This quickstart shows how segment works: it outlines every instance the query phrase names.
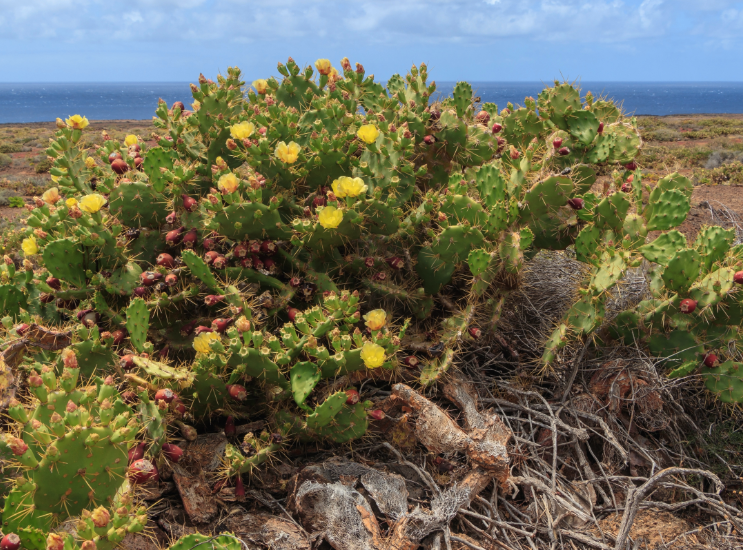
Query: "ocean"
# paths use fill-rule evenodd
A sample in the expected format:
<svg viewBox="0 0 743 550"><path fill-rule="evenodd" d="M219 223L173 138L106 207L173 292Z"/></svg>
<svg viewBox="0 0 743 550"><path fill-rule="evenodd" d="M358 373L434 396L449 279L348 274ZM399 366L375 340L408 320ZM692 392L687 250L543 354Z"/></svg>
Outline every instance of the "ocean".
<svg viewBox="0 0 743 550"><path fill-rule="evenodd" d="M91 120L133 119L138 120L150 119L154 114L158 98L163 98L170 106L175 100L189 104L192 100L188 83L0 83L0 123L45 122L79 113ZM743 113L743 83L731 82L710 83L650 82L581 82L582 92L592 91L594 96L603 95L622 103L626 112L641 115L661 115L707 113ZM539 82L470 82L482 101L496 103L501 110L507 103L522 104L526 96L536 97L546 84ZM439 82L437 92L446 95L451 93L455 82Z"/></svg>

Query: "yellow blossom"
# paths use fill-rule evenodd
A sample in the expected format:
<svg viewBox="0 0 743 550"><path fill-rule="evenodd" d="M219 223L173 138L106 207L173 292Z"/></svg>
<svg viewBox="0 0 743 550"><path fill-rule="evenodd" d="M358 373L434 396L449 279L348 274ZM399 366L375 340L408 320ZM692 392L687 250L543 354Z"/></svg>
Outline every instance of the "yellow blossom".
<svg viewBox="0 0 743 550"><path fill-rule="evenodd" d="M102 195L98 194L90 194L82 198L80 202L80 209L84 211L92 214L97 212L106 204L106 199Z"/></svg>
<svg viewBox="0 0 743 550"><path fill-rule="evenodd" d="M332 182L332 188L335 195L340 198L349 197L355 197L367 191L368 187L361 178L351 178L347 176L342 176Z"/></svg>
<svg viewBox="0 0 743 550"><path fill-rule="evenodd" d="M96 166L96 162L94 158L92 157L86 157L85 162L86 167L89 169L94 169Z"/></svg>
<svg viewBox="0 0 743 550"><path fill-rule="evenodd" d="M318 219L322 227L328 229L337 228L343 220L343 211L332 206L327 206L322 209L319 214Z"/></svg>
<svg viewBox="0 0 743 550"><path fill-rule="evenodd" d="M39 250L35 237L32 235L22 241L22 250L26 256L31 256L37 254Z"/></svg>
<svg viewBox="0 0 743 550"><path fill-rule="evenodd" d="M359 128L357 135L361 140L368 144L374 143L379 135L379 131L375 125L370 124L364 125Z"/></svg>
<svg viewBox="0 0 743 550"><path fill-rule="evenodd" d="M222 191L228 193L232 193L236 191L239 185L239 181L235 175L231 173L229 173L221 176L218 181L218 188Z"/></svg>
<svg viewBox="0 0 743 550"><path fill-rule="evenodd" d="M262 95L266 93L268 88L268 84L267 80L263 79L260 79L253 81L252 85L258 93Z"/></svg>
<svg viewBox="0 0 743 550"><path fill-rule="evenodd" d="M382 366L385 360L385 351L383 347L377 344L370 342L366 342L363 346L361 350L360 356L367 368L372 369Z"/></svg>
<svg viewBox="0 0 743 550"><path fill-rule="evenodd" d="M127 135L125 138L124 142L127 147L138 144L138 140L136 136L132 134L133 135Z"/></svg>
<svg viewBox="0 0 743 550"><path fill-rule="evenodd" d="M288 145L283 141L278 143L275 150L275 154L277 158L288 164L293 164L297 159L299 153L301 149L299 145L292 141Z"/></svg>
<svg viewBox="0 0 743 550"><path fill-rule="evenodd" d="M379 330L385 326L386 322L386 312L382 309L377 309L369 312L363 317L366 321L365 325L369 328L374 331Z"/></svg>
<svg viewBox="0 0 743 550"><path fill-rule="evenodd" d="M78 203L77 199L76 199L73 197L66 199L65 204L69 207L71 208L77 205Z"/></svg>
<svg viewBox="0 0 743 550"><path fill-rule="evenodd" d="M66 125L74 129L78 129L82 130L90 124L87 118L79 115L74 115L66 119Z"/></svg>
<svg viewBox="0 0 743 550"><path fill-rule="evenodd" d="M53 187L44 192L41 198L48 204L53 205L57 203L61 198L59 194L58 188Z"/></svg>
<svg viewBox="0 0 743 550"><path fill-rule="evenodd" d="M333 67L331 67L329 75L329 78L332 80L337 80L340 78L337 69Z"/></svg>
<svg viewBox="0 0 743 550"><path fill-rule="evenodd" d="M59 176L51 175L51 178L54 183L58 183L61 178L61 176Z"/></svg>
<svg viewBox="0 0 743 550"><path fill-rule="evenodd" d="M211 342L220 340L221 339L219 334L215 332L203 332L194 338L193 346L196 351L200 353L208 353L211 351L210 346Z"/></svg>
<svg viewBox="0 0 743 550"><path fill-rule="evenodd" d="M194 111L198 111L200 108L201 103L197 100L194 100L194 101L192 104Z"/></svg>
<svg viewBox="0 0 743 550"><path fill-rule="evenodd" d="M254 124L250 122L242 122L231 126L230 130L231 136L235 139L241 140L247 138L251 136L255 130Z"/></svg>
<svg viewBox="0 0 743 550"><path fill-rule="evenodd" d="M329 59L319 59L315 61L315 66L320 74L325 75L329 75L332 68L331 63Z"/></svg>

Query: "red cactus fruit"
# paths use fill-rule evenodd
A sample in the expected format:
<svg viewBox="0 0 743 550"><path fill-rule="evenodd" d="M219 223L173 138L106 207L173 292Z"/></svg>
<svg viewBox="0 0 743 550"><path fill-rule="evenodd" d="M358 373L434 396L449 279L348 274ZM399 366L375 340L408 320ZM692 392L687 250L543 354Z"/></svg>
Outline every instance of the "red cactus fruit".
<svg viewBox="0 0 743 550"><path fill-rule="evenodd" d="M373 281L382 282L386 280L388 275L384 272L379 272L372 275L372 279Z"/></svg>
<svg viewBox="0 0 743 550"><path fill-rule="evenodd" d="M185 194L181 194L183 208L189 212L195 211L198 207L198 201L195 199Z"/></svg>
<svg viewBox="0 0 743 550"><path fill-rule="evenodd" d="M601 121L598 127L597 132L600 135L604 134L603 133L604 127L604 123L602 122Z"/></svg>
<svg viewBox="0 0 743 550"><path fill-rule="evenodd" d="M134 356L130 354L122 356L119 362L120 367L125 371L130 371L135 368Z"/></svg>
<svg viewBox="0 0 743 550"><path fill-rule="evenodd" d="M215 331L219 333L223 333L234 321L234 319L228 318L219 318L212 321L211 328Z"/></svg>
<svg viewBox="0 0 743 550"><path fill-rule="evenodd" d="M207 250L213 250L216 246L216 240L213 238L209 237L205 239L204 239L202 243L202 246Z"/></svg>
<svg viewBox="0 0 743 550"><path fill-rule="evenodd" d="M115 159L111 164L111 168L115 173L120 175L126 173L130 168L126 161L122 159Z"/></svg>
<svg viewBox="0 0 743 550"><path fill-rule="evenodd" d="M144 159L140 156L136 156L134 159L135 168L138 170L140 169L144 162ZM139 155L139 153L136 154Z"/></svg>
<svg viewBox="0 0 743 550"><path fill-rule="evenodd" d="M9 437L6 442L12 453L16 456L21 456L25 454L28 449L28 446L22 439L13 437Z"/></svg>
<svg viewBox="0 0 743 550"><path fill-rule="evenodd" d="M0 550L19 550L21 546L21 542L20 538L17 534L13 533L9 533L3 537L0 541Z"/></svg>
<svg viewBox="0 0 743 550"><path fill-rule="evenodd" d="M289 281L289 285L293 288L298 288L302 283L301 279L299 277L295 276L291 277Z"/></svg>
<svg viewBox="0 0 743 550"><path fill-rule="evenodd" d="M627 182L624 182L621 187L621 191L625 193L629 193L632 191L632 187L631 183Z"/></svg>
<svg viewBox="0 0 743 550"><path fill-rule="evenodd" d="M131 483L136 484L158 481L159 477L156 466L146 459L140 459L133 462L130 466L128 472L128 476Z"/></svg>
<svg viewBox="0 0 743 550"><path fill-rule="evenodd" d="M705 355L704 360L704 365L708 368L714 368L719 365L719 360L715 353L709 353Z"/></svg>
<svg viewBox="0 0 743 550"><path fill-rule="evenodd" d="M492 127L492 134L497 134L501 132L503 128L503 126L502 125L498 123L494 123Z"/></svg>
<svg viewBox="0 0 743 550"><path fill-rule="evenodd" d="M122 156L120 152L116 151L115 151L110 154L108 158L110 164L111 163L118 159L122 159Z"/></svg>
<svg viewBox="0 0 743 550"><path fill-rule="evenodd" d="M193 332L196 325L197 324L197 320L193 320L181 327L180 332L180 333L183 337L188 336Z"/></svg>
<svg viewBox="0 0 743 550"><path fill-rule="evenodd" d="M238 475L236 480L235 489L235 497L239 500L244 500L245 498L245 491L243 483L240 475Z"/></svg>
<svg viewBox="0 0 743 550"><path fill-rule="evenodd" d="M156 259L156 265L165 267L169 269L174 266L174 260L171 255L166 253L161 253L163 254L158 255Z"/></svg>
<svg viewBox="0 0 743 550"><path fill-rule="evenodd" d="M520 153L515 147L511 146L510 153L510 155L511 159L516 160L520 158Z"/></svg>
<svg viewBox="0 0 743 550"><path fill-rule="evenodd" d="M148 294L148 290L145 286L141 286L139 287L135 287L133 291L133 294L137 297L144 297Z"/></svg>
<svg viewBox="0 0 743 550"><path fill-rule="evenodd" d="M183 103L180 101L175 101L172 106L172 110L175 110L176 108L181 110L182 112L185 111L185 107Z"/></svg>
<svg viewBox="0 0 743 550"><path fill-rule="evenodd" d="M177 394L168 388L164 388L158 390L155 394L155 401L163 401L169 404L178 397Z"/></svg>
<svg viewBox="0 0 743 550"><path fill-rule="evenodd" d="M261 250L262 243L261 242L256 240L253 240L248 243L248 247L249 251L252 255L256 255L260 254Z"/></svg>
<svg viewBox="0 0 743 550"><path fill-rule="evenodd" d="M402 362L409 368L415 368L420 364L420 360L415 356L407 356Z"/></svg>
<svg viewBox="0 0 743 550"><path fill-rule="evenodd" d="M264 268L264 264L262 259L258 256L254 254L251 257L252 265L253 263L253 268L259 270Z"/></svg>
<svg viewBox="0 0 743 550"><path fill-rule="evenodd" d="M30 328L29 324L24 323L19 325L15 328L16 333L20 336L24 336L22 335Z"/></svg>
<svg viewBox="0 0 743 550"><path fill-rule="evenodd" d="M360 396L358 391L354 389L349 389L345 392L347 396L346 404L349 405L354 405L358 403L360 399Z"/></svg>
<svg viewBox="0 0 743 550"><path fill-rule="evenodd" d="M184 452L182 448L181 448L176 445L166 443L162 445L162 450L163 454L170 462L177 463L179 462Z"/></svg>
<svg viewBox="0 0 743 550"><path fill-rule="evenodd" d="M215 332L212 328L204 326L199 326L194 329L194 334L198 335L204 332Z"/></svg>
<svg viewBox="0 0 743 550"><path fill-rule="evenodd" d="M254 266L253 265L252 257L245 257L240 260L240 264L242 268L246 269L250 269Z"/></svg>
<svg viewBox="0 0 743 550"><path fill-rule="evenodd" d="M213 262L214 267L218 269L222 269L226 267L227 263L227 258L223 255L218 255Z"/></svg>
<svg viewBox="0 0 743 550"><path fill-rule="evenodd" d="M480 328L476 327L470 327L468 331L469 331L470 336L475 339L479 339L482 335L482 332Z"/></svg>
<svg viewBox="0 0 743 550"><path fill-rule="evenodd" d="M172 246L178 244L181 240L185 231L185 227L181 226L181 227L174 229L170 231L166 234L166 243Z"/></svg>
<svg viewBox="0 0 743 550"><path fill-rule="evenodd" d="M567 201L568 205L573 209L575 210L579 210L583 209L584 205L584 199L577 197L576 198L572 198Z"/></svg>
<svg viewBox="0 0 743 550"><path fill-rule="evenodd" d="M680 304L680 311L683 313L690 314L694 312L697 306L697 301L692 299L683 299Z"/></svg>
<svg viewBox="0 0 743 550"><path fill-rule="evenodd" d="M278 247L274 241L270 240L266 240L261 243L260 250L261 254L271 256L275 254L278 250Z"/></svg>
<svg viewBox="0 0 743 550"><path fill-rule="evenodd" d="M175 286L178 282L178 276L174 273L168 273L165 278L164 281L167 286Z"/></svg>
<svg viewBox="0 0 743 550"><path fill-rule="evenodd" d="M230 437L235 436L236 432L234 417L230 415L228 416L226 421L224 430L225 436Z"/></svg>
<svg viewBox="0 0 743 550"><path fill-rule="evenodd" d="M554 149L559 149L562 145L563 141L562 138L558 137L553 140L553 145Z"/></svg>
<svg viewBox="0 0 743 550"><path fill-rule="evenodd" d="M165 219L166 223L172 225L176 222L177 218L177 214L176 212L172 212L167 215Z"/></svg>
<svg viewBox="0 0 743 550"><path fill-rule="evenodd" d="M486 111L482 110L476 115L475 120L475 122L486 125L489 123L490 119L490 114Z"/></svg>
<svg viewBox="0 0 743 550"><path fill-rule="evenodd" d="M143 286L147 287L152 286L159 282L163 277L162 273L154 271L146 271L148 272L143 272L140 276Z"/></svg>
<svg viewBox="0 0 743 550"><path fill-rule="evenodd" d="M124 392L121 395L123 402L129 405L132 405L136 403L138 399L136 394L132 391L128 390Z"/></svg>
<svg viewBox="0 0 743 550"><path fill-rule="evenodd" d="M296 317L300 312L298 309L294 308L288 308L287 311L288 316L290 321L294 321Z"/></svg>
<svg viewBox="0 0 743 550"><path fill-rule="evenodd" d="M435 143L436 140L434 136L432 135L426 135L423 140L427 145L431 145Z"/></svg>
<svg viewBox="0 0 743 550"><path fill-rule="evenodd" d="M225 297L220 295L207 295L204 300L206 305L208 306L212 306L217 304L221 302L225 299Z"/></svg>
<svg viewBox="0 0 743 550"><path fill-rule="evenodd" d="M274 270L276 266L276 262L271 258L265 258L263 261L263 268L268 271L274 271Z"/></svg>
<svg viewBox="0 0 743 550"><path fill-rule="evenodd" d="M386 417L385 412L379 409L376 409L368 412L369 416L374 420L382 420Z"/></svg>
<svg viewBox="0 0 743 550"><path fill-rule="evenodd" d="M140 442L135 446L128 450L128 463L131 464L136 461L143 459L145 451L146 446L146 442Z"/></svg>
<svg viewBox="0 0 743 550"><path fill-rule="evenodd" d="M734 274L734 279L733 279L736 284L742 284L743 286L743 271L739 271Z"/></svg>
<svg viewBox="0 0 743 550"><path fill-rule="evenodd" d="M559 155L564 156L565 156L569 155L571 151L570 150L568 147L561 147L558 151Z"/></svg>
<svg viewBox="0 0 743 550"><path fill-rule="evenodd" d="M197 244L198 234L197 229L190 229L183 237L182 244L187 248L193 248Z"/></svg>
<svg viewBox="0 0 743 550"><path fill-rule="evenodd" d="M174 402L172 406L173 412L182 417L186 412L186 408L184 404L180 401L179 400L176 402Z"/></svg>
<svg viewBox="0 0 743 550"><path fill-rule="evenodd" d="M238 385L227 385L228 395L233 399L237 401L244 401L247 397L247 392L244 386Z"/></svg>
<svg viewBox="0 0 743 550"><path fill-rule="evenodd" d="M388 265L392 268L398 270L403 268L405 264L403 259L399 257L393 257L385 260Z"/></svg>
<svg viewBox="0 0 743 550"><path fill-rule="evenodd" d="M327 202L327 198L324 196L316 196L313 200L313 206L317 208L318 207L322 207L326 206Z"/></svg>
<svg viewBox="0 0 743 550"><path fill-rule="evenodd" d="M625 163L624 167L626 170L633 171L637 169L637 163L634 161L631 162L626 164Z"/></svg>
<svg viewBox="0 0 743 550"><path fill-rule="evenodd" d="M61 289L61 283L59 279L49 276L46 280L46 284L53 289L57 291Z"/></svg>
<svg viewBox="0 0 743 550"><path fill-rule="evenodd" d="M117 329L112 333L113 341L113 345L119 345L126 338L128 333L125 329Z"/></svg>
<svg viewBox="0 0 743 550"><path fill-rule="evenodd" d="M208 250L205 254L205 260L207 264L208 265L209 265L213 264L216 259L220 256L220 253L214 250Z"/></svg>
<svg viewBox="0 0 743 550"><path fill-rule="evenodd" d="M243 243L240 243L233 248L233 256L238 259L247 257L249 251L247 245Z"/></svg>

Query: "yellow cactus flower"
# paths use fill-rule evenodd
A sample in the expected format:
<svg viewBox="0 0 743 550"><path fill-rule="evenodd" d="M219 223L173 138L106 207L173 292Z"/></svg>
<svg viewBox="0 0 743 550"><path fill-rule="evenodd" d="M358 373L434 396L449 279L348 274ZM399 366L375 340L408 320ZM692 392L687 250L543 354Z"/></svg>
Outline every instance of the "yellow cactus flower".
<svg viewBox="0 0 743 550"><path fill-rule="evenodd" d="M85 128L90 124L87 118L79 115L74 115L66 119L66 123L70 128L77 129L81 130Z"/></svg>
<svg viewBox="0 0 743 550"><path fill-rule="evenodd" d="M379 330L386 325L386 312L382 309L377 309L369 312L363 317L366 321L365 325L372 330Z"/></svg>
<svg viewBox="0 0 743 550"><path fill-rule="evenodd" d="M380 133L376 126L371 124L367 124L369 125L364 125L359 128L357 135L361 140L368 144L374 143L379 135Z"/></svg>
<svg viewBox="0 0 743 550"><path fill-rule="evenodd" d="M202 353L208 353L211 351L210 346L211 342L216 341L221 339L219 334L215 332L203 332L194 338L193 347L197 352Z"/></svg>
<svg viewBox="0 0 743 550"><path fill-rule="evenodd" d="M318 218L319 222L323 228L330 229L337 228L343 220L343 211L332 206L326 206L320 212Z"/></svg>
<svg viewBox="0 0 743 550"><path fill-rule="evenodd" d="M138 140L136 136L132 134L126 136L124 142L127 147L138 144Z"/></svg>
<svg viewBox="0 0 743 550"><path fill-rule="evenodd" d="M198 111L199 110L201 105L200 101L196 100L194 100L194 102L192 104L194 111Z"/></svg>
<svg viewBox="0 0 743 550"><path fill-rule="evenodd" d="M342 176L332 182L332 188L335 195L340 198L349 197L355 197L367 191L368 187L361 178L351 178L347 176Z"/></svg>
<svg viewBox="0 0 743 550"><path fill-rule="evenodd" d="M57 187L52 187L42 194L42 200L48 204L53 205L61 199L59 192Z"/></svg>
<svg viewBox="0 0 743 550"><path fill-rule="evenodd" d="M277 158L288 164L293 164L297 160L301 147L296 143L292 141L288 144L282 141L278 143L275 150L275 154Z"/></svg>
<svg viewBox="0 0 743 550"><path fill-rule="evenodd" d="M230 127L230 133L233 138L238 140L242 140L251 136L255 130L255 125L250 122L241 122Z"/></svg>
<svg viewBox="0 0 743 550"><path fill-rule="evenodd" d="M86 157L85 162L86 167L89 169L94 169L96 166L96 162L94 158L92 157Z"/></svg>
<svg viewBox="0 0 743 550"><path fill-rule="evenodd" d="M384 364L385 360L385 351L383 347L377 344L370 342L366 342L363 346L361 350L360 356L366 367L370 369L378 368Z"/></svg>
<svg viewBox="0 0 743 550"><path fill-rule="evenodd" d="M218 181L218 188L222 191L226 193L232 193L237 190L239 185L239 181L235 175L231 173L229 173L221 176Z"/></svg>
<svg viewBox="0 0 743 550"><path fill-rule="evenodd" d="M51 178L54 183L58 183L61 178L61 176L59 176L51 175Z"/></svg>
<svg viewBox="0 0 743 550"><path fill-rule="evenodd" d="M268 84L267 80L263 79L259 79L252 82L253 89L254 87L257 92L257 93L262 95L266 94L268 88Z"/></svg>
<svg viewBox="0 0 743 550"><path fill-rule="evenodd" d="M32 235L22 241L22 250L26 256L31 256L37 254L39 250L35 237Z"/></svg>
<svg viewBox="0 0 743 550"><path fill-rule="evenodd" d="M65 204L69 207L71 208L77 205L78 203L77 199L76 199L73 197L66 199Z"/></svg>
<svg viewBox="0 0 743 550"><path fill-rule="evenodd" d="M320 74L325 75L329 75L332 68L331 63L329 59L316 59L315 66Z"/></svg>
<svg viewBox="0 0 743 550"><path fill-rule="evenodd" d="M61 118L57 117L56 120L56 124L57 128L62 129L66 127L66 125L64 121Z"/></svg>
<svg viewBox="0 0 743 550"><path fill-rule="evenodd" d="M87 195L80 200L80 209L84 211L92 214L97 212L105 205L106 199L102 195L98 194L91 194Z"/></svg>
<svg viewBox="0 0 743 550"><path fill-rule="evenodd" d="M340 79L339 73L337 69L333 67L331 67L329 74L329 78L334 81Z"/></svg>

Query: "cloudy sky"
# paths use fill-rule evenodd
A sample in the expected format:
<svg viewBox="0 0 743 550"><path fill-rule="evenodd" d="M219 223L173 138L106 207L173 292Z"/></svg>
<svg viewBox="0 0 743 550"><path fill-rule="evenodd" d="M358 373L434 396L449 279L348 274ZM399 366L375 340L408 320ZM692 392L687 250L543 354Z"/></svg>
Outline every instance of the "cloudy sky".
<svg viewBox="0 0 743 550"><path fill-rule="evenodd" d="M0 0L0 82L107 81L194 81L200 71L211 78L230 65L238 65L249 79L275 74L276 62L290 56L303 65L323 56L336 63L345 55L381 79L408 69L411 63L427 62L430 74L437 80L545 81L561 77L591 81L743 81L743 1L713 0L193 0Z"/></svg>

